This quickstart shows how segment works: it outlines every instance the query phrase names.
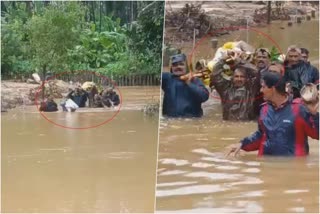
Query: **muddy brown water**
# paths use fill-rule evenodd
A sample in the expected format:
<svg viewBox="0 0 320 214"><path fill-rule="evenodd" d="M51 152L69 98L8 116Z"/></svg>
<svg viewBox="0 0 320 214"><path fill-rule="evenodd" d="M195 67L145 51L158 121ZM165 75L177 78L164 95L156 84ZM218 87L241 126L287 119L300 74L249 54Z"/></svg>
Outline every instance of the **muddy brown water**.
<svg viewBox="0 0 320 214"><path fill-rule="evenodd" d="M220 102L211 96L207 102L203 104L204 117L200 119L176 119L160 118L159 154L157 174L156 208L157 212L203 212L214 213L237 212L287 212L291 213L298 212L319 212L319 141L310 139L310 156L303 158L278 158L270 157L258 158L255 151L250 153L242 152L238 158L225 157L226 147L237 142L257 129L256 122L230 122L222 121ZM284 51L291 44L298 44L309 49L311 62L318 67L319 51L319 22L313 20L300 25L294 24L292 28L286 27L286 22L278 22L267 28L262 28L258 30L269 33L279 44ZM212 57L213 53L208 39L196 51L195 58ZM245 31L239 31L220 38L219 44L234 38L246 39ZM250 32L249 42L263 43L267 46L268 41ZM189 53L192 48L192 43L184 43L184 52ZM286 29L279 29L283 25Z"/></svg>
<svg viewBox="0 0 320 214"><path fill-rule="evenodd" d="M103 213L110 212L153 212L154 208L157 148L158 134L158 115L153 117L147 116L139 109L153 99L159 99L159 87L127 87L121 89L123 97L123 106L121 112L110 122L95 129L83 130L67 130L47 122L36 110L34 106L23 107L15 109L1 115L2 134L1 138L2 142L1 152L2 184L1 207L3 212L36 212L40 213L49 212L77 213L84 212L92 213L97 212ZM89 109L85 109L81 112L69 113L47 113L50 118L55 121L69 121L70 126L75 125L77 120L83 126L96 124L114 112L110 110L93 112Z"/></svg>
<svg viewBox="0 0 320 214"><path fill-rule="evenodd" d="M253 27L248 27L248 43L256 47L266 47L270 49L274 45L280 52L285 54L288 46L292 45L296 45L299 47L306 47L310 52L309 56L311 63L317 67L319 67L319 41L318 37L319 27L319 21L314 19L310 21L304 21L300 24L294 22L292 27L287 26L288 21L275 21L269 26L263 28ZM185 42L173 45L175 47L181 48L183 52L190 56L192 53L195 61L202 58L207 59L213 58L216 49L211 48L211 44L210 39L215 38L208 35L205 36L196 40L194 52L192 52L193 46L193 42ZM217 38L218 40L218 47L222 46L225 42L239 40L247 41L247 29L243 29L238 31L231 31L229 35L225 35ZM239 26L244 28L247 26ZM210 33L215 33L214 31Z"/></svg>

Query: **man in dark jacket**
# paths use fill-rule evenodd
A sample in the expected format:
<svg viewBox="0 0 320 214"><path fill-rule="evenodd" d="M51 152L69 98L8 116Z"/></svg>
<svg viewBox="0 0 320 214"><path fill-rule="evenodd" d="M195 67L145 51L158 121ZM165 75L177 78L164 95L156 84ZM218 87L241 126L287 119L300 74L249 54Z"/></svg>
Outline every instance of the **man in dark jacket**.
<svg viewBox="0 0 320 214"><path fill-rule="evenodd" d="M110 88L107 89L102 92L101 98L104 105L108 107L115 106L119 105L120 104L120 100L119 95L113 90L114 89L110 87Z"/></svg>
<svg viewBox="0 0 320 214"><path fill-rule="evenodd" d="M41 102L40 107L39 111L40 109L40 111L49 112L54 112L58 111L58 107L56 102L54 101L53 97L50 96L45 102Z"/></svg>
<svg viewBox="0 0 320 214"><path fill-rule="evenodd" d="M215 86L214 87L220 96L223 109L223 120L243 121L255 119L258 116L254 114L254 102L258 93L260 86L260 81L259 77L258 72L255 66L247 63L238 59L234 62L230 66L226 64L226 60L221 59L215 66L211 75L211 80L210 87ZM231 72L232 77L225 74Z"/></svg>
<svg viewBox="0 0 320 214"><path fill-rule="evenodd" d="M284 63L285 69L285 73L284 78L286 82L290 84L291 90L293 94L293 98L297 98L300 97L300 91L303 86L307 83L313 83L317 84L319 80L319 72L316 71L311 64L307 63L302 60L301 59L301 49L294 46L290 46L288 49L285 62Z"/></svg>
<svg viewBox="0 0 320 214"><path fill-rule="evenodd" d="M78 86L74 89L76 90L71 90L66 97L71 99L72 100L80 107L84 107L86 106L86 102L88 98L88 93L84 90L80 87L82 86Z"/></svg>
<svg viewBox="0 0 320 214"><path fill-rule="evenodd" d="M163 106L163 115L171 117L200 117L203 115L203 111L201 105L203 102L207 101L209 97L209 93L208 91L200 79L192 76L192 72L187 74L187 62L185 54L179 54L171 57L171 65L170 72L162 72L162 90L164 91Z"/></svg>
<svg viewBox="0 0 320 214"><path fill-rule="evenodd" d="M286 83L280 74L269 72L263 78L261 92L263 92L264 97L267 102L262 105L258 122L258 130L250 136L245 138L240 141L240 144L234 145L230 148L229 155L234 151L235 156L241 149L247 151L252 151L259 150L258 155L292 156L304 156L309 153L308 136L315 139L319 139L319 114L317 106L317 103L313 104L307 104L303 105L300 101L293 100L286 94Z"/></svg>

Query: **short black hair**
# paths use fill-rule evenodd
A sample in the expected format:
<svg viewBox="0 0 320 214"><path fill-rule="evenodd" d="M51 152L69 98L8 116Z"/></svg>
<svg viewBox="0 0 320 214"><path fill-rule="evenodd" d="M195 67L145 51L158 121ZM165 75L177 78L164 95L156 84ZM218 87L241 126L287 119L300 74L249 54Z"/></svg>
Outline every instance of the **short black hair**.
<svg viewBox="0 0 320 214"><path fill-rule="evenodd" d="M309 53L308 49L304 48L299 48L301 49L301 53L303 53L307 55L309 55Z"/></svg>
<svg viewBox="0 0 320 214"><path fill-rule="evenodd" d="M285 94L286 92L286 83L284 79L281 74L272 72L268 72L264 74L263 78L262 78L268 88L275 87L276 91L281 94Z"/></svg>
<svg viewBox="0 0 320 214"><path fill-rule="evenodd" d="M262 54L267 53L269 59L270 57L271 59L271 54L269 50L270 49L264 48L258 48L255 52L256 57L258 53L261 52Z"/></svg>

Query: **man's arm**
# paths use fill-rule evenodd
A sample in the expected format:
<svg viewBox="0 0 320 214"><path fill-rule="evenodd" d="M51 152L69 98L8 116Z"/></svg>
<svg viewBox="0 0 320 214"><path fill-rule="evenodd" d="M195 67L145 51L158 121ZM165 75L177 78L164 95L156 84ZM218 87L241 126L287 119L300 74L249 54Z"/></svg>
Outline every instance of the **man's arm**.
<svg viewBox="0 0 320 214"><path fill-rule="evenodd" d="M241 145L241 149L247 151L253 151L258 150L262 141L262 137L264 133L262 127L261 123L259 121L258 123L258 130L248 137L246 137L240 141Z"/></svg>
<svg viewBox="0 0 320 214"><path fill-rule="evenodd" d="M252 135L241 140L241 149L245 150L246 151L253 151L258 150L262 142L263 138L263 137L266 133L264 132L266 131L263 124L262 119L266 114L268 110L268 106L266 105L265 105L261 108L260 113L260 114L258 122L258 130L252 134Z"/></svg>
<svg viewBox="0 0 320 214"><path fill-rule="evenodd" d="M234 156L237 156L241 149L245 151L252 151L259 150L262 141L263 131L261 128L260 123L258 125L258 131L257 131L250 136L245 138L239 142L241 143L239 144L234 144L230 146L228 146L229 152L225 155L228 156L232 153L234 153Z"/></svg>
<svg viewBox="0 0 320 214"><path fill-rule="evenodd" d="M72 99L73 97L73 95L74 91L72 89L66 96L67 99Z"/></svg>
<svg viewBox="0 0 320 214"><path fill-rule="evenodd" d="M230 80L226 80L222 75L223 71L223 66L225 63L223 59L221 60L219 60L214 67L213 71L210 76L210 88L214 87L217 91L220 96L223 96L223 92L230 86Z"/></svg>
<svg viewBox="0 0 320 214"><path fill-rule="evenodd" d="M204 102L208 100L209 96L209 92L206 88L202 81L195 77L196 78L192 78L194 79L189 82L191 83L187 83L190 89L195 96L200 102Z"/></svg>
<svg viewBox="0 0 320 214"><path fill-rule="evenodd" d="M168 81L171 76L171 73L167 72L162 72L161 84L162 90L165 90L167 86Z"/></svg>
<svg viewBox="0 0 320 214"><path fill-rule="evenodd" d="M316 110L310 111L312 107L306 107L302 105L300 107L300 113L302 120L302 127L307 135L308 136L314 139L319 139L319 112L316 112L318 108L318 105L317 105L313 108L317 108Z"/></svg>
<svg viewBox="0 0 320 214"><path fill-rule="evenodd" d="M312 65L313 70L312 68L312 73L313 83L315 84L319 84L319 72L317 68L313 66Z"/></svg>

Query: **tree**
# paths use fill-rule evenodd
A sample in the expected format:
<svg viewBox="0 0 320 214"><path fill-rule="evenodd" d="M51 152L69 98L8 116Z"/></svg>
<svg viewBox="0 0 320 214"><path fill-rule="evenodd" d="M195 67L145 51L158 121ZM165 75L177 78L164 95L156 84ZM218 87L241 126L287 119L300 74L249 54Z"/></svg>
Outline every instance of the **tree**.
<svg viewBox="0 0 320 214"><path fill-rule="evenodd" d="M44 76L48 68L49 69L62 69L66 67L68 56L68 49L72 49L77 44L79 28L83 15L83 13L80 6L74 2L64 2L60 4L51 5L46 8L43 15L34 15L28 23L29 37L33 58L33 62L37 67L41 69Z"/></svg>

